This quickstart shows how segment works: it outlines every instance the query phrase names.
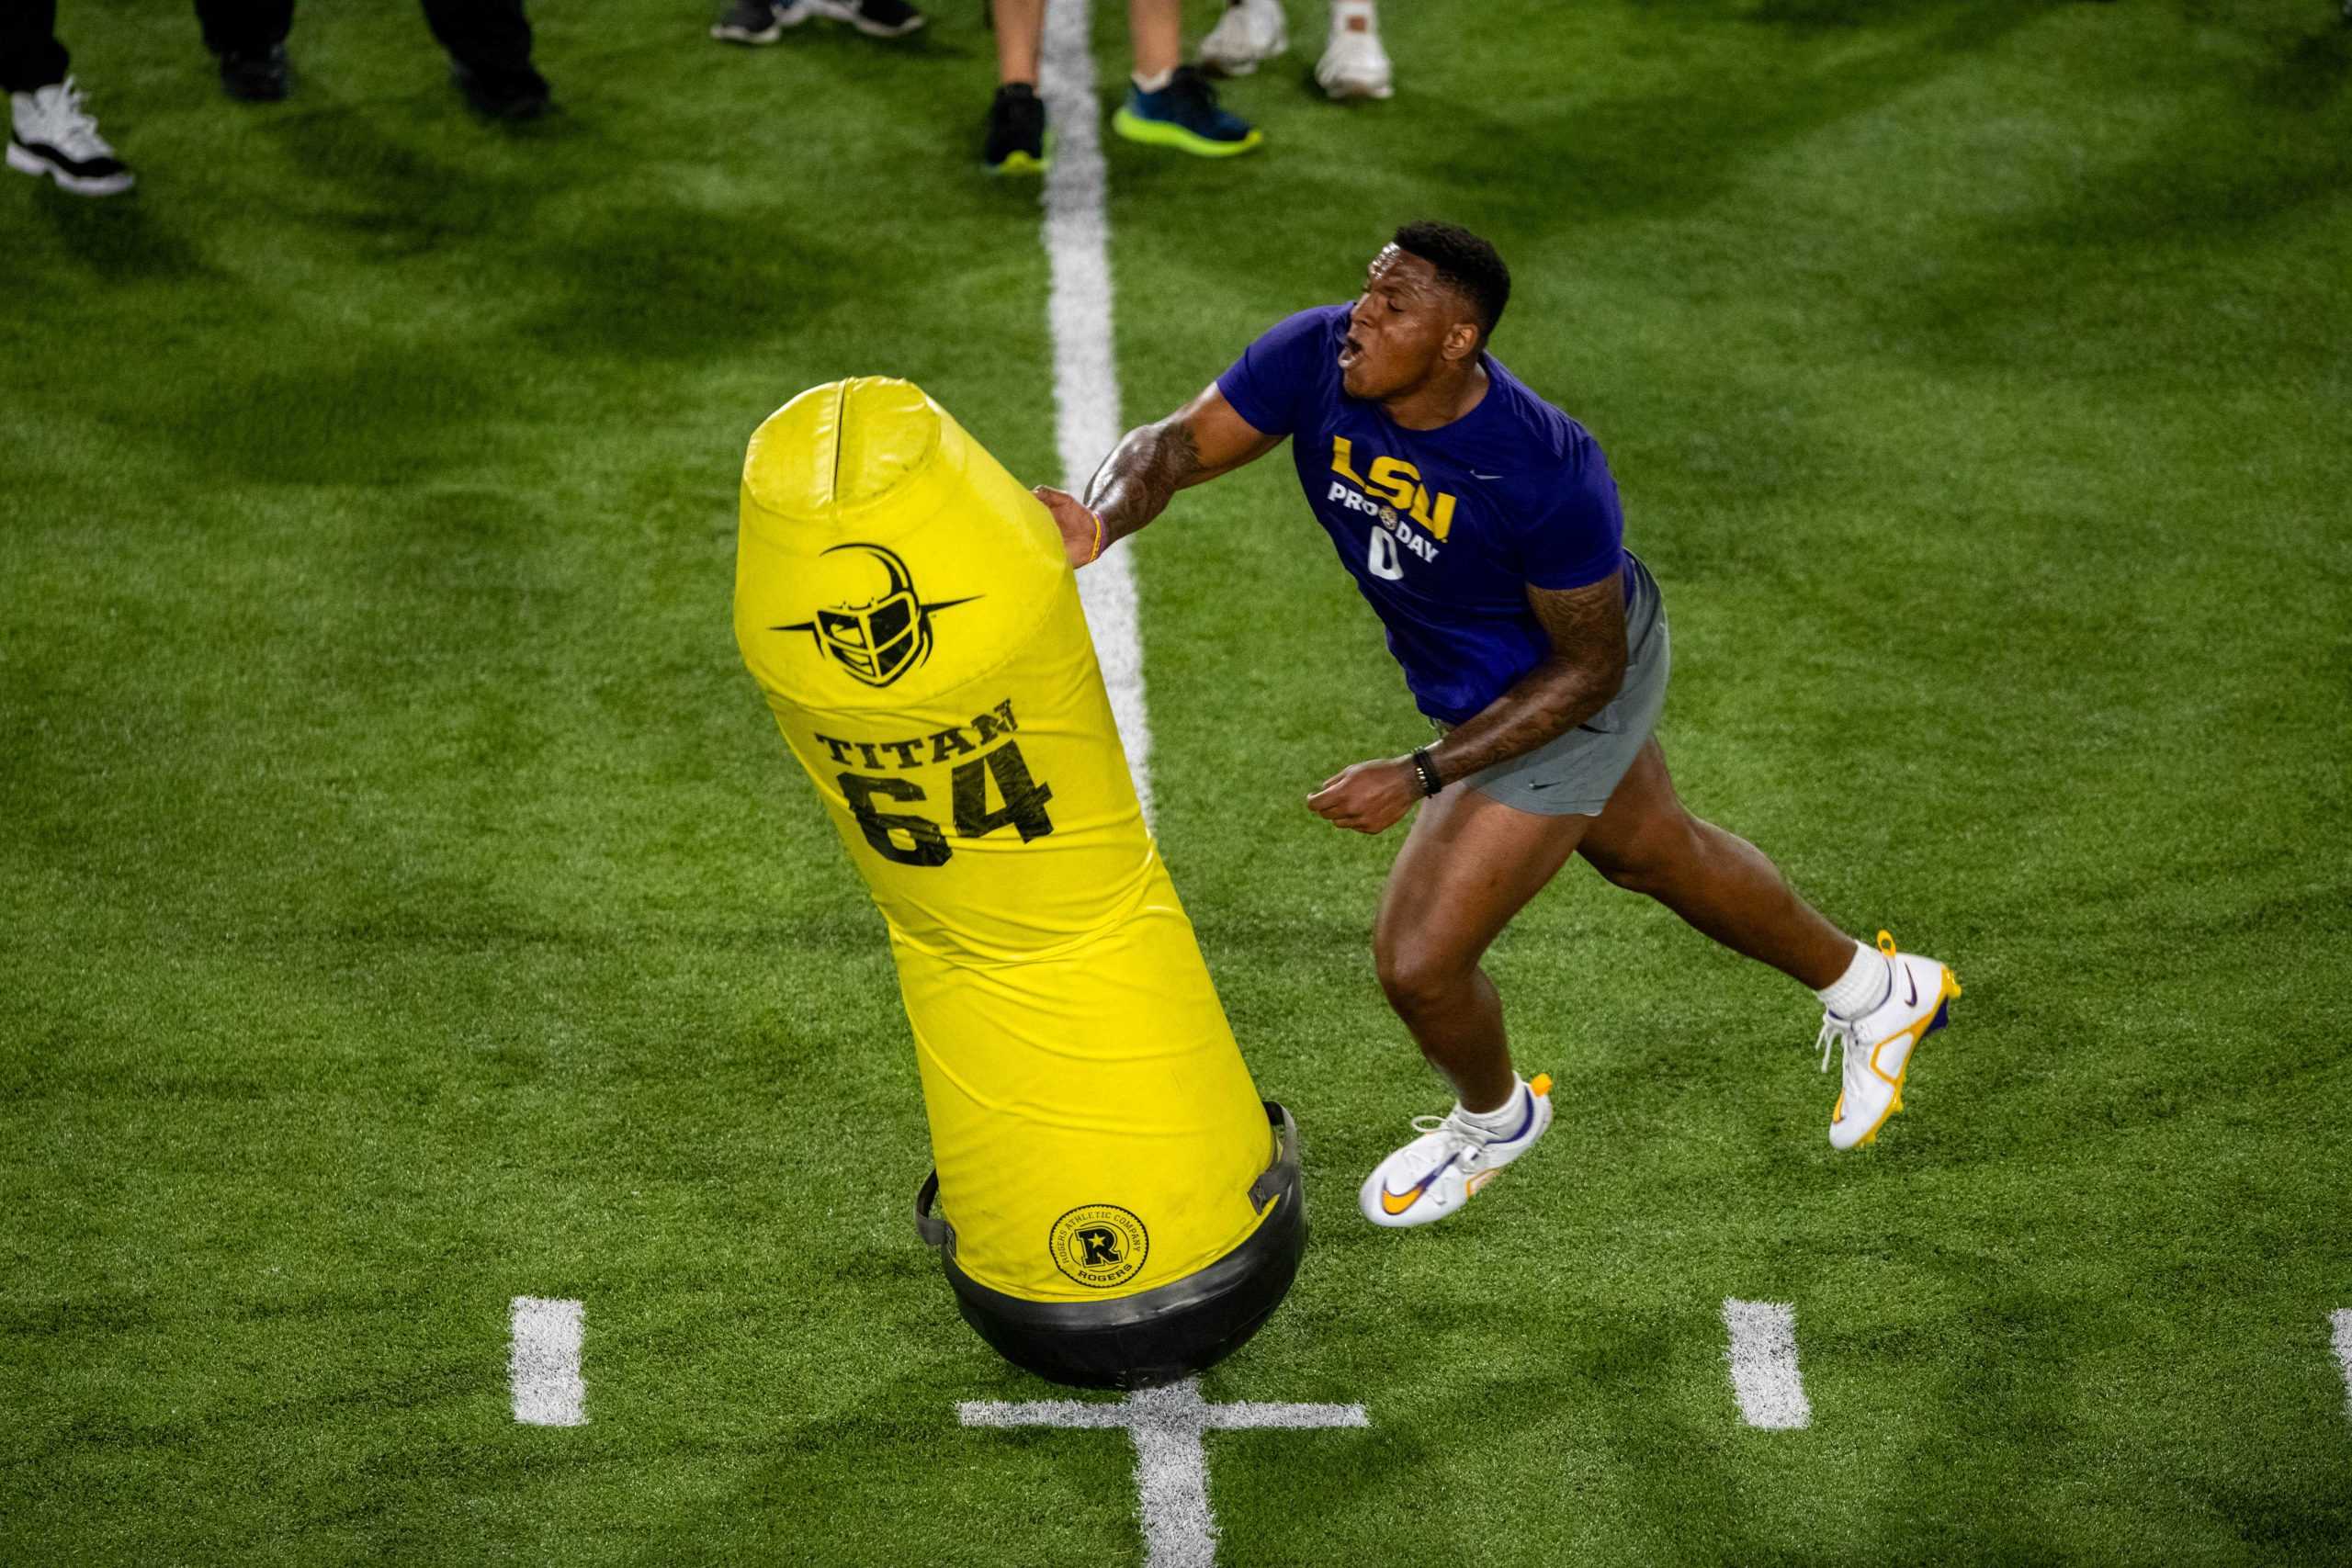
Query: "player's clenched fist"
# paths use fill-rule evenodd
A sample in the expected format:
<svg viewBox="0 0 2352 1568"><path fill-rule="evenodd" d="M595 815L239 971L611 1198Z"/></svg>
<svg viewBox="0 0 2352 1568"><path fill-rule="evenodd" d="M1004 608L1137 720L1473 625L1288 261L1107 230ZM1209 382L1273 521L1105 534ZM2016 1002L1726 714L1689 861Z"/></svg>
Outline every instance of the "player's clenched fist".
<svg viewBox="0 0 2352 1568"><path fill-rule="evenodd" d="M1326 782L1306 803L1312 810L1340 827L1369 834L1379 834L1400 819L1423 793L1419 777L1410 758L1369 761L1353 765Z"/></svg>
<svg viewBox="0 0 2352 1568"><path fill-rule="evenodd" d="M1098 558L1104 542L1102 523L1099 515L1074 496L1052 486L1033 486L1033 493L1045 504L1053 517L1064 543L1068 559L1073 568L1081 568Z"/></svg>

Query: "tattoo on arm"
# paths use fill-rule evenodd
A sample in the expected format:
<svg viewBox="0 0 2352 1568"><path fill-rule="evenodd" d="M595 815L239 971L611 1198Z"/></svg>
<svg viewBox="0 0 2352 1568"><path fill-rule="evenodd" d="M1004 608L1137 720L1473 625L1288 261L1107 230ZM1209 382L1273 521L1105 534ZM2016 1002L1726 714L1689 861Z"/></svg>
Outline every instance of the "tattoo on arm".
<svg viewBox="0 0 2352 1568"><path fill-rule="evenodd" d="M1181 414L1134 429L1120 442L1090 480L1085 502L1102 520L1104 547L1140 529L1162 512L1177 491L1202 475L1204 467L1190 423Z"/></svg>
<svg viewBox="0 0 2352 1568"><path fill-rule="evenodd" d="M1105 546L1142 528L1166 508L1175 491L1226 474L1267 454L1284 438L1255 430L1230 406L1215 382L1170 416L1129 432L1089 481L1084 502L1102 518Z"/></svg>
<svg viewBox="0 0 2352 1568"><path fill-rule="evenodd" d="M1616 695L1623 681L1627 656L1622 571L1584 588L1557 592L1530 587L1528 600L1552 642L1552 653L1483 710L1454 729L1430 750L1442 780L1449 784L1487 766L1529 752L1591 718Z"/></svg>

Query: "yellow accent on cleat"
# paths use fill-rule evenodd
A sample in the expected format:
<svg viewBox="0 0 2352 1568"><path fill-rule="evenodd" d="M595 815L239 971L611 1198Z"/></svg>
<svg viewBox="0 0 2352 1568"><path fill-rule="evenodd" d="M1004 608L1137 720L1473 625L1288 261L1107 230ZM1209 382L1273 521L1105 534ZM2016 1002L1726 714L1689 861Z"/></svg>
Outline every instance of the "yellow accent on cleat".
<svg viewBox="0 0 2352 1568"><path fill-rule="evenodd" d="M1552 1086L1552 1079L1548 1073L1538 1074L1528 1085L1533 1094L1540 1096L1548 1096Z"/></svg>
<svg viewBox="0 0 2352 1568"><path fill-rule="evenodd" d="M1140 143L1168 147L1203 157L1231 157L1250 152L1263 143L1263 132L1253 127L1241 140L1230 142L1215 141L1168 121L1148 119L1123 107L1114 115L1113 129L1121 138Z"/></svg>

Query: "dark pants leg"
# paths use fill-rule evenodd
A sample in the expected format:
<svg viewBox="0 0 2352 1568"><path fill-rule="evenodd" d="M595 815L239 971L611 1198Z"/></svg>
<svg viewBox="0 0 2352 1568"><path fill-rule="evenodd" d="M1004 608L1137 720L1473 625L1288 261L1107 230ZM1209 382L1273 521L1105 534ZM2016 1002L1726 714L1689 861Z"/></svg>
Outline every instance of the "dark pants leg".
<svg viewBox="0 0 2352 1568"><path fill-rule="evenodd" d="M424 0L423 9L431 30L454 61L490 75L506 75L530 70L532 37L522 0Z"/></svg>
<svg viewBox="0 0 2352 1568"><path fill-rule="evenodd" d="M69 72L69 54L54 35L55 0L0 0L0 89L9 93L27 93L64 81Z"/></svg>
<svg viewBox="0 0 2352 1568"><path fill-rule="evenodd" d="M195 0L206 48L218 56L231 53L259 54L284 41L289 33L295 0Z"/></svg>

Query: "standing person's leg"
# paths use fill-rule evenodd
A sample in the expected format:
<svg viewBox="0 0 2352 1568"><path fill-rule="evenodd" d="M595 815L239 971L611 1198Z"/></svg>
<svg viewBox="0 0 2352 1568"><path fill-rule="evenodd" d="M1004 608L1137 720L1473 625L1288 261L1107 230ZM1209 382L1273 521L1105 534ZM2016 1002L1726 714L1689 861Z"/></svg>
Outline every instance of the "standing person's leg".
<svg viewBox="0 0 2352 1568"><path fill-rule="evenodd" d="M984 164L994 174L1034 174L1045 168L1046 114L1037 88L1045 16L1045 0L991 0L990 10L998 62L999 85L989 112L982 153Z"/></svg>
<svg viewBox="0 0 2352 1568"><path fill-rule="evenodd" d="M294 0L195 0L205 47L218 58L223 90L231 96L243 101L270 102L282 99L288 92L288 73L285 45L293 18Z"/></svg>
<svg viewBox="0 0 2352 1568"><path fill-rule="evenodd" d="M1128 0L1128 16L1134 62L1134 74L1138 84L1152 84L1149 91L1164 85L1182 61L1182 0Z"/></svg>
<svg viewBox="0 0 2352 1568"><path fill-rule="evenodd" d="M423 0L423 8L430 31L454 61L487 72L513 73L532 70L532 33L521 0Z"/></svg>
<svg viewBox="0 0 2352 1568"><path fill-rule="evenodd" d="M107 196L130 189L135 178L101 135L70 75L70 56L55 34L55 0L0 0L0 85L8 95L11 124L4 158L7 167L34 177L51 177L61 188L83 196Z"/></svg>
<svg viewBox="0 0 2352 1568"><path fill-rule="evenodd" d="M549 86L532 63L532 32L521 0L422 0L425 17L433 35L451 57L456 82L476 110L494 118L527 119L547 111L550 101Z"/></svg>
<svg viewBox="0 0 2352 1568"><path fill-rule="evenodd" d="M1045 18L1045 0L991 0L990 10L996 48L1000 85L1021 84L1035 88L1037 83Z"/></svg>
<svg viewBox="0 0 2352 1568"><path fill-rule="evenodd" d="M1611 884L1657 898L1700 931L1732 950L1771 965L1815 990L1824 1006L1825 1069L1829 1047L1845 1046L1841 1095L1833 1110L1830 1141L1841 1150L1872 1141L1886 1116L1900 1109L1911 1052L1946 1021L1946 1004L1961 991L1952 972L1939 961L1899 952L1883 931L1875 949L1844 934L1793 892L1772 862L1745 840L1688 813L1673 788L1661 749L1649 739L1578 849Z"/></svg>
<svg viewBox="0 0 2352 1568"><path fill-rule="evenodd" d="M55 35L55 0L8 0L0 6L0 88L11 95L32 94L40 89L65 83L70 73L70 54Z"/></svg>
<svg viewBox="0 0 2352 1568"><path fill-rule="evenodd" d="M196 0L195 6L206 49L216 55L264 52L284 43L289 34L295 0Z"/></svg>

